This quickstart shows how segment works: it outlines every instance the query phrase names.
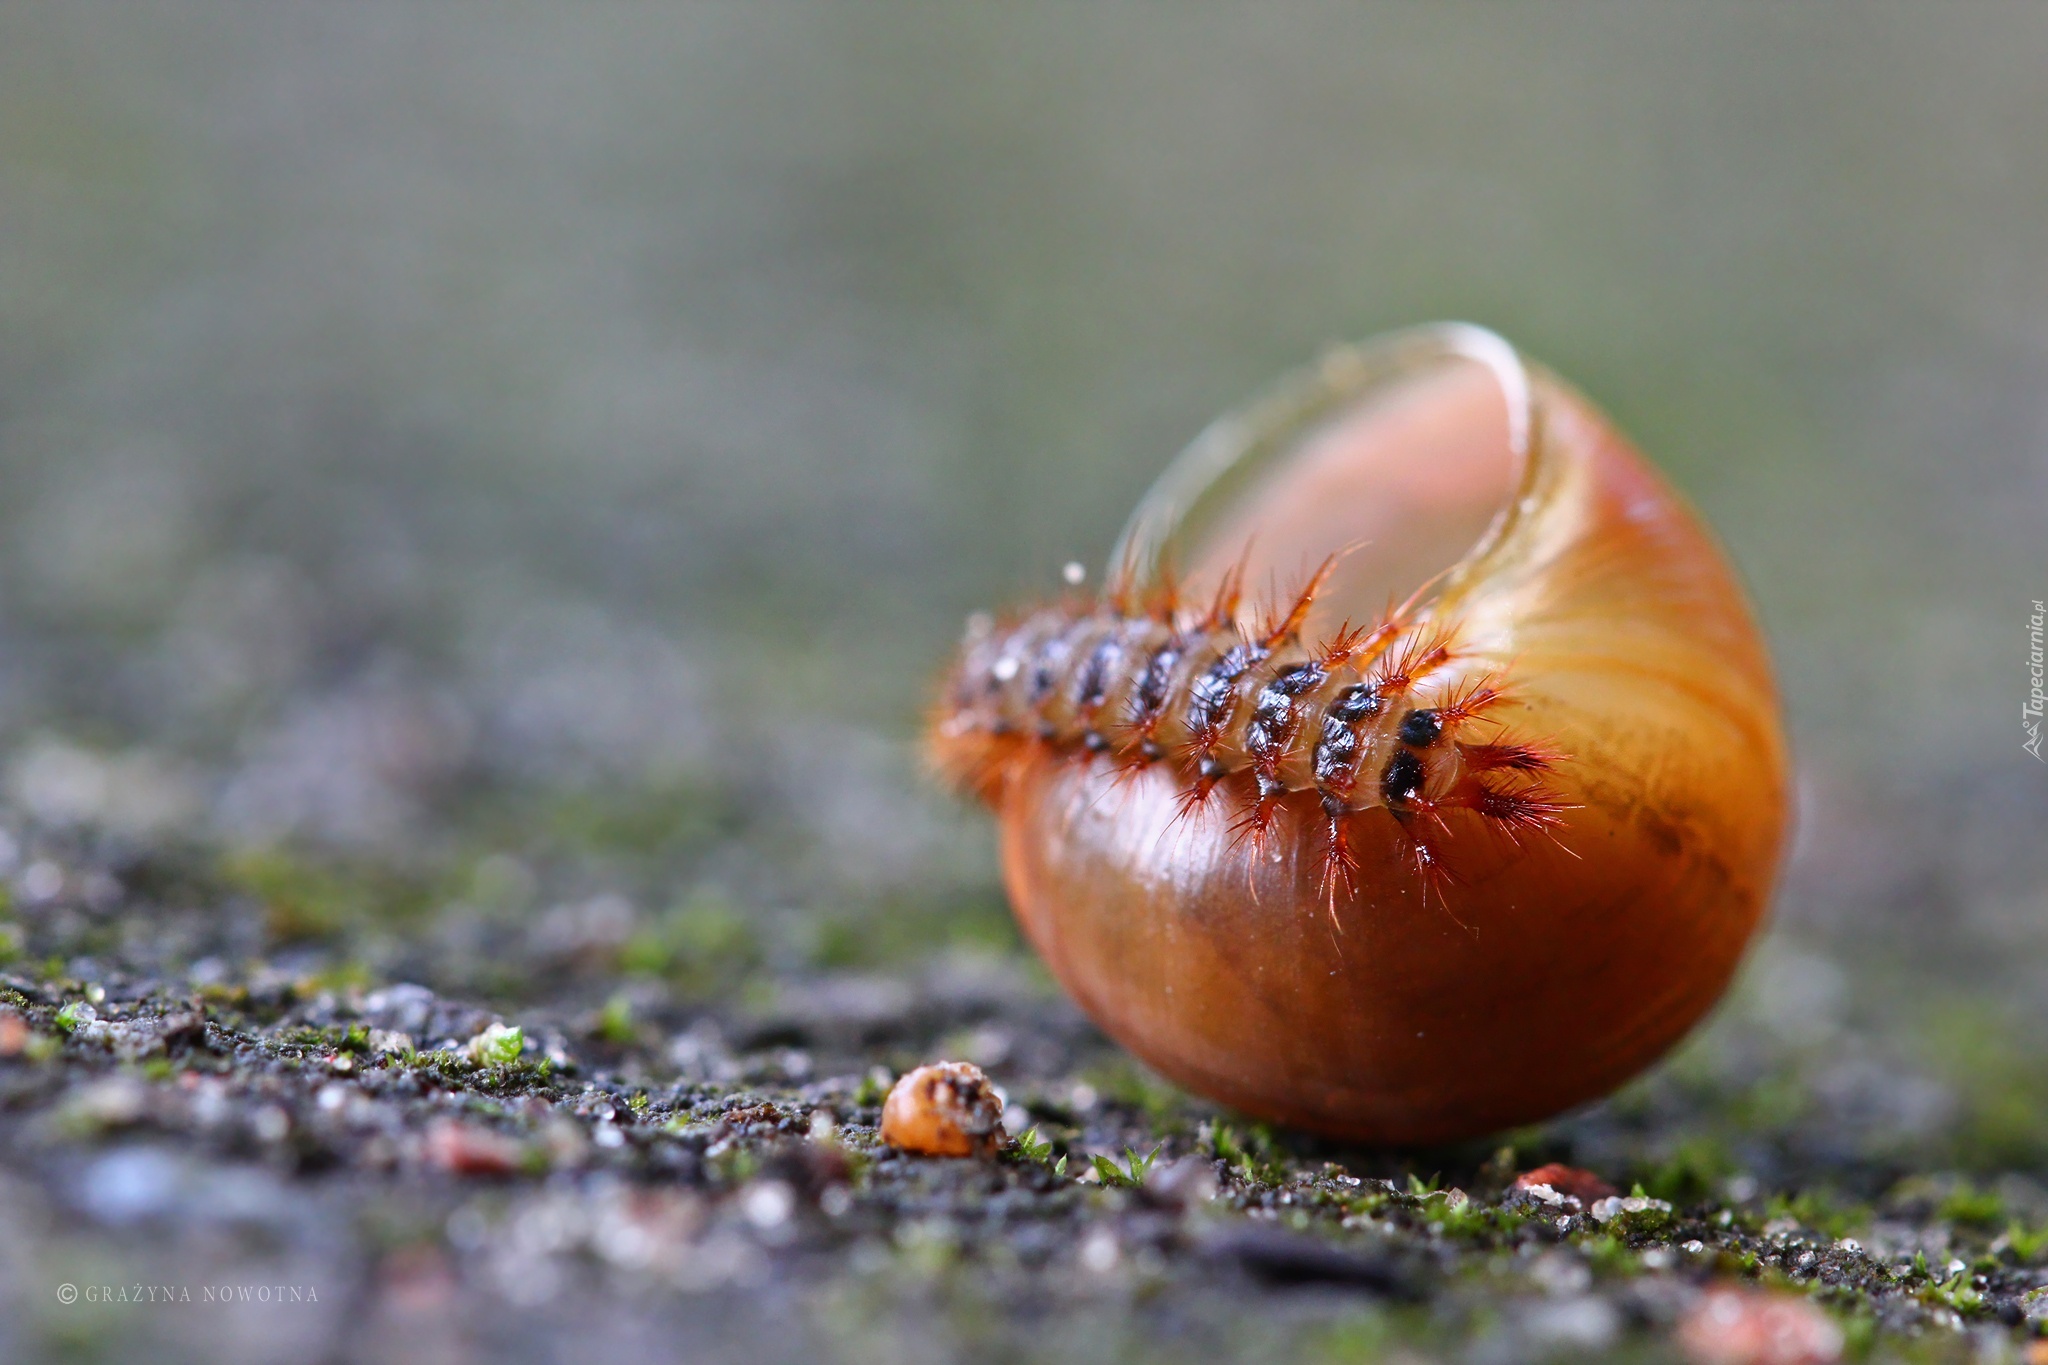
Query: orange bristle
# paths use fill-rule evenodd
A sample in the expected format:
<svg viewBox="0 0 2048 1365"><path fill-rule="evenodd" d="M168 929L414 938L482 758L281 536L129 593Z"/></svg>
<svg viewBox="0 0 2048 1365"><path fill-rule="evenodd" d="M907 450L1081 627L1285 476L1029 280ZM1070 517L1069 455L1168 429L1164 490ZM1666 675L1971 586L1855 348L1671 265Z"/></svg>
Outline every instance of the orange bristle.
<svg viewBox="0 0 2048 1365"><path fill-rule="evenodd" d="M1406 691L1418 678L1446 662L1452 655L1452 627L1438 627L1404 640L1376 665L1373 680L1380 690L1390 695Z"/></svg>
<svg viewBox="0 0 2048 1365"><path fill-rule="evenodd" d="M1562 826L1563 813L1573 807L1546 789L1530 786L1511 790L1481 784L1472 808L1513 837L1529 833L1546 833Z"/></svg>
<svg viewBox="0 0 2048 1365"><path fill-rule="evenodd" d="M1498 741L1484 744L1459 743L1457 747L1466 767L1476 773L1503 771L1530 773L1542 771L1554 766L1560 759L1556 753L1530 744Z"/></svg>
<svg viewBox="0 0 2048 1365"><path fill-rule="evenodd" d="M1341 560L1341 554L1330 554L1311 576L1298 595L1291 609L1263 632L1263 647L1270 649L1295 637L1310 611L1316 597Z"/></svg>
<svg viewBox="0 0 2048 1365"><path fill-rule="evenodd" d="M1248 542L1239 559L1223 573L1209 611L1201 626L1204 631L1215 631L1234 621L1242 600L1243 582L1252 548Z"/></svg>
<svg viewBox="0 0 2048 1365"><path fill-rule="evenodd" d="M1323 866L1320 889L1333 925L1342 930L1336 916L1337 895L1340 887L1347 898L1357 895L1357 861L1350 847L1345 828L1349 812L1327 819L1328 841Z"/></svg>
<svg viewBox="0 0 2048 1365"><path fill-rule="evenodd" d="M1496 684L1494 676L1487 674L1461 685L1447 700L1436 707L1437 716L1446 727L1471 718L1507 699L1506 689Z"/></svg>

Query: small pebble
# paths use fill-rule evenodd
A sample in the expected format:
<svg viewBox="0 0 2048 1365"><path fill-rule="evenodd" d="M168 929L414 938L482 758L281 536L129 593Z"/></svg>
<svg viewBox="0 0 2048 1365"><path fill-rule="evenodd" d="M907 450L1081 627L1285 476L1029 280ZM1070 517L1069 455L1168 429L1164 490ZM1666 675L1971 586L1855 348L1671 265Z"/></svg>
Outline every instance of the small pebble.
<svg viewBox="0 0 2048 1365"><path fill-rule="evenodd" d="M1143 1192L1148 1201L1172 1208L1180 1208L1212 1201L1217 1197L1218 1187L1212 1163L1197 1157L1187 1157L1176 1161L1155 1164L1148 1170L1143 1183Z"/></svg>
<svg viewBox="0 0 2048 1365"><path fill-rule="evenodd" d="M993 1155L1005 1138L1002 1122L1003 1102L985 1073L969 1063L941 1062L920 1067L903 1076L890 1091L883 1108L880 1134L883 1141L907 1153L955 1157Z"/></svg>
<svg viewBox="0 0 2048 1365"><path fill-rule="evenodd" d="M1680 1322L1676 1339L1693 1365L1830 1365L1841 1358L1844 1338L1838 1326L1817 1306L1798 1296L1747 1289L1715 1288L1702 1296Z"/></svg>
<svg viewBox="0 0 2048 1365"><path fill-rule="evenodd" d="M750 1186L742 1197L742 1211L748 1222L757 1228L765 1230L776 1228L787 1222L795 1207L794 1193L790 1185L780 1180L762 1180Z"/></svg>
<svg viewBox="0 0 2048 1365"><path fill-rule="evenodd" d="M1634 1214L1668 1214L1672 1212L1672 1205L1665 1201L1639 1196L1622 1197L1614 1196L1595 1201L1589 1211L1597 1222L1605 1223Z"/></svg>
<svg viewBox="0 0 2048 1365"><path fill-rule="evenodd" d="M1616 1309L1597 1295L1585 1294L1567 1298L1539 1302L1528 1308L1522 1325L1525 1332L1535 1341L1551 1348L1580 1352L1599 1352L1612 1343L1620 1331L1621 1323Z"/></svg>
<svg viewBox="0 0 2048 1365"><path fill-rule="evenodd" d="M266 1143L275 1143L281 1141L288 1135L291 1124L289 1115L284 1109L276 1105L265 1105L257 1110L251 1120L252 1130L259 1141Z"/></svg>
<svg viewBox="0 0 2048 1365"><path fill-rule="evenodd" d="M13 1011L0 1011L0 1057L13 1057L24 1051L28 1043L30 1031L23 1017Z"/></svg>
<svg viewBox="0 0 2048 1365"><path fill-rule="evenodd" d="M1104 1274L1114 1269L1120 1258L1120 1249L1114 1234L1106 1228L1098 1226L1091 1229L1082 1242L1078 1257L1086 1269L1097 1274Z"/></svg>
<svg viewBox="0 0 2048 1365"><path fill-rule="evenodd" d="M61 893L64 883L64 874L57 865L46 860L40 860L30 865L22 874L20 888L24 899L32 903L39 903L53 900Z"/></svg>
<svg viewBox="0 0 2048 1365"><path fill-rule="evenodd" d="M1619 1190L1592 1172L1555 1163L1550 1163L1521 1174L1513 1182L1512 1189L1525 1190L1544 1185L1559 1195L1578 1199L1589 1206L1597 1200L1618 1196Z"/></svg>
<svg viewBox="0 0 2048 1365"><path fill-rule="evenodd" d="M457 1175L501 1176L516 1173L521 1167L522 1148L513 1140L488 1129L456 1120L439 1120L427 1130L424 1147L428 1164Z"/></svg>
<svg viewBox="0 0 2048 1365"><path fill-rule="evenodd" d="M86 1174L80 1200L91 1215L107 1223L124 1224L166 1212L173 1206L181 1170L178 1160L168 1153L154 1148L135 1148L113 1152L97 1160Z"/></svg>

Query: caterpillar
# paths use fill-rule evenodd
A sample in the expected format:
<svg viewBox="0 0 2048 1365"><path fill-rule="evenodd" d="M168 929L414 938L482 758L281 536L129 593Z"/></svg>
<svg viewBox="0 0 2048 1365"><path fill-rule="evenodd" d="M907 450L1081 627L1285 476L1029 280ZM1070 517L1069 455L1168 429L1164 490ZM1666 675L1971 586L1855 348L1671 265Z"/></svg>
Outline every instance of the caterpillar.
<svg viewBox="0 0 2048 1365"><path fill-rule="evenodd" d="M1256 855L1282 802L1311 800L1325 827L1322 884L1331 899L1356 878L1353 821L1390 816L1403 834L1420 887L1439 887L1455 877L1436 833L1452 812L1468 812L1513 841L1555 830L1568 803L1541 779L1562 757L1493 718L1510 694L1499 675L1466 669L1456 628L1413 619L1412 603L1310 644L1301 629L1338 558L1332 555L1289 603L1239 622L1243 572L1231 570L1205 607L1187 607L1169 582L1140 603L1128 585L1115 587L1098 600L1073 597L1001 624L986 616L974 617L932 727L934 759L952 784L994 802L1007 775L1038 758L1110 765L1128 773L1159 765L1180 783L1182 813L1200 810L1223 794L1238 807L1230 828Z"/></svg>
<svg viewBox="0 0 2048 1365"><path fill-rule="evenodd" d="M1408 1143L1453 1140L1541 1118L1609 1090L1669 1049L1722 994L1765 911L1785 837L1789 759L1767 652L1739 582L1701 519L1585 398L1482 330L1448 323L1341 350L1198 436L1133 512L1099 594L1077 590L1007 617L975 616L941 683L927 735L936 769L996 812L1005 885L1022 930L1078 1005L1116 1039L1171 1079L1258 1117L1357 1140ZM1301 572L1300 590L1248 607L1244 584Z"/></svg>

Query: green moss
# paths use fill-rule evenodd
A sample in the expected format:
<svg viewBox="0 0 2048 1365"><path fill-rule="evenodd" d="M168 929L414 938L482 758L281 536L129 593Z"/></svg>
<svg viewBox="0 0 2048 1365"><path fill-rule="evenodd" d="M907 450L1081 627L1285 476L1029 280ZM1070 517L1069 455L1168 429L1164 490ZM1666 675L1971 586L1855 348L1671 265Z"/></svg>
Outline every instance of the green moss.
<svg viewBox="0 0 2048 1365"><path fill-rule="evenodd" d="M1966 1317L1980 1314L1985 1308L1985 1296L1971 1285L1971 1272L1965 1268L1949 1278L1929 1285L1922 1290L1919 1297L1925 1302L1948 1308Z"/></svg>
<svg viewBox="0 0 2048 1365"><path fill-rule="evenodd" d="M218 870L227 887L253 896L264 906L268 931L281 943L330 938L345 930L381 924L416 922L434 901L427 887L384 866L345 867L315 861L281 847L234 852L223 859Z"/></svg>
<svg viewBox="0 0 2048 1365"><path fill-rule="evenodd" d="M745 812L726 791L708 781L684 780L652 793L643 789L585 790L552 794L541 808L498 811L499 821L512 842L531 847L537 829L544 841L572 854L625 855L641 859L667 858L729 839L744 832Z"/></svg>
<svg viewBox="0 0 2048 1365"><path fill-rule="evenodd" d="M2048 1055L2024 1043L2029 1031L2001 1010L1976 1000L1951 1000L1932 1010L1922 1037L1932 1065L1955 1090L1960 1109L1951 1156L1956 1168L1983 1172L2048 1165Z"/></svg>
<svg viewBox="0 0 2048 1365"><path fill-rule="evenodd" d="M309 975L303 983L308 993L331 992L338 994L366 990L375 983L378 974L364 962L350 960L337 963Z"/></svg>
<svg viewBox="0 0 2048 1365"><path fill-rule="evenodd" d="M607 1001L600 1012L596 1030L597 1036L604 1041L622 1046L632 1042L635 1034L632 1006L630 999L624 993L615 993Z"/></svg>
<svg viewBox="0 0 2048 1365"><path fill-rule="evenodd" d="M2029 1229L2016 1222L2008 1225L2004 1237L2013 1256L2022 1264L2032 1264L2048 1258L2048 1223Z"/></svg>
<svg viewBox="0 0 2048 1365"><path fill-rule="evenodd" d="M1651 1196L1681 1206L1693 1205L1709 1199L1724 1180L1738 1168L1720 1136L1702 1133L1687 1136L1675 1148L1670 1157L1650 1172L1638 1188Z"/></svg>
<svg viewBox="0 0 2048 1365"><path fill-rule="evenodd" d="M628 973L647 976L662 976L668 972L674 960L674 951L661 933L653 929L644 929L633 934L620 948L619 965L621 970Z"/></svg>
<svg viewBox="0 0 2048 1365"><path fill-rule="evenodd" d="M1164 1147L1155 1147L1151 1152L1142 1155L1127 1146L1122 1167L1112 1158L1096 1155L1091 1158L1092 1168L1103 1186L1113 1188L1140 1188Z"/></svg>
<svg viewBox="0 0 2048 1365"><path fill-rule="evenodd" d="M1010 955L1023 949L1005 902L993 895L961 898L902 897L880 903L823 910L813 924L809 954L812 965L822 970L881 969L924 961L941 952L966 950Z"/></svg>
<svg viewBox="0 0 2048 1365"><path fill-rule="evenodd" d="M509 1066L520 1061L525 1039L521 1027L493 1024L476 1037L470 1045L473 1057L479 1065L493 1067Z"/></svg>
<svg viewBox="0 0 2048 1365"><path fill-rule="evenodd" d="M1600 1233L1583 1237L1578 1243L1596 1274L1610 1277L1631 1276L1641 1271L1640 1259L1621 1238L1608 1233Z"/></svg>
<svg viewBox="0 0 2048 1365"><path fill-rule="evenodd" d="M1849 1360L1863 1360L1869 1358L1877 1342L1879 1327L1875 1315L1866 1309L1838 1315L1838 1322L1843 1333L1844 1355Z"/></svg>
<svg viewBox="0 0 2048 1365"><path fill-rule="evenodd" d="M872 1068L862 1079L853 1094L853 1102L857 1105L868 1108L878 1107L883 1104L894 1080L885 1068Z"/></svg>
<svg viewBox="0 0 2048 1365"><path fill-rule="evenodd" d="M699 995L727 995L763 962L765 954L752 916L714 891L696 893L661 916L656 923L629 940L622 952L622 965L631 962L633 970L664 976L686 992Z"/></svg>
<svg viewBox="0 0 2048 1365"><path fill-rule="evenodd" d="M1039 1135L1038 1129L1035 1125L1017 1136L1010 1144L1010 1154L1021 1160L1042 1163L1050 1159L1054 1152L1053 1144Z"/></svg>
<svg viewBox="0 0 2048 1365"><path fill-rule="evenodd" d="M1995 1190L1981 1189L1966 1181L1956 1185L1941 1202L1936 1216L1956 1224L1985 1228L1996 1226L2005 1219L2004 1201Z"/></svg>
<svg viewBox="0 0 2048 1365"><path fill-rule="evenodd" d="M760 1170L761 1156L749 1146L736 1144L708 1160L707 1165L716 1182L729 1187L737 1187L752 1179Z"/></svg>
<svg viewBox="0 0 2048 1365"><path fill-rule="evenodd" d="M1364 1365L1382 1360L1404 1334L1398 1331L1392 1313L1378 1309L1353 1309L1334 1322L1310 1332L1302 1344L1301 1355L1319 1365Z"/></svg>
<svg viewBox="0 0 2048 1365"><path fill-rule="evenodd" d="M1839 1239L1867 1226L1871 1217L1870 1211L1860 1206L1839 1204L1824 1192L1817 1190L1805 1190L1792 1195L1774 1194L1766 1203L1764 1220L1789 1219L1831 1240Z"/></svg>
<svg viewBox="0 0 2048 1365"><path fill-rule="evenodd" d="M1096 1092L1101 1101L1137 1111L1156 1129L1174 1131L1192 1128L1193 1120L1188 1096L1128 1056L1118 1055L1084 1071L1081 1076Z"/></svg>
<svg viewBox="0 0 2048 1365"><path fill-rule="evenodd" d="M1219 1120L1203 1125L1197 1137L1198 1148L1227 1163L1251 1183L1273 1185L1282 1183L1288 1178L1289 1166L1284 1153L1280 1151L1269 1127L1254 1122L1239 1126Z"/></svg>

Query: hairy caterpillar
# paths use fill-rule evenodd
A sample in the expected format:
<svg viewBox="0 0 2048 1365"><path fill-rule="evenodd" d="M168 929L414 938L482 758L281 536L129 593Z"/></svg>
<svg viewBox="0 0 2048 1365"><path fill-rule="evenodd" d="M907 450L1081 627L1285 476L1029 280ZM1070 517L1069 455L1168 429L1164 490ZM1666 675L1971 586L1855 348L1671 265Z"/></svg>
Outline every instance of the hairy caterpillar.
<svg viewBox="0 0 2048 1365"><path fill-rule="evenodd" d="M1133 514L1104 592L972 623L935 708L929 743L938 770L999 813L1006 883L1021 924L1066 988L1111 1034L1175 1080L1255 1114L1350 1137L1397 1142L1453 1139L1541 1117L1607 1090L1666 1050L1719 997L1763 913L1784 836L1787 757L1769 663L1740 586L1698 518L1584 399L1479 329L1449 324L1347 350L1203 435ZM1245 584L1286 575L1305 585L1251 608Z"/></svg>

